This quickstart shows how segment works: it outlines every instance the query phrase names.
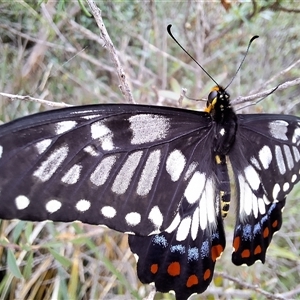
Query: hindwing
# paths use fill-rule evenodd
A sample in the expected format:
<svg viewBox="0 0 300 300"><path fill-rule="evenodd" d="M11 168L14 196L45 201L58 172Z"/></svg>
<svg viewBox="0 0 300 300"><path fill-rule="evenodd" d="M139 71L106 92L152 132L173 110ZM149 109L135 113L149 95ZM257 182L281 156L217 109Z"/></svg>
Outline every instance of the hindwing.
<svg viewBox="0 0 300 300"><path fill-rule="evenodd" d="M192 293L201 293L206 290L212 279L216 261L222 253L226 243L220 204L221 190L229 191L229 182L222 179L222 173L227 179L227 169L216 163L212 151L205 149L211 141L207 138L197 145L193 154L194 160L192 161L193 169L188 179L188 184L184 192L177 215L170 227L160 234L148 237L136 236L129 236L129 244L131 249L138 257L137 269L140 280L145 283L150 283L154 282L157 289L162 292L174 291L177 299L187 299ZM215 174L221 175L218 179ZM227 199L231 196L228 192ZM202 163L197 164L197 160ZM221 166L221 172L218 171Z"/></svg>
<svg viewBox="0 0 300 300"><path fill-rule="evenodd" d="M154 282L157 290L163 292L175 291L176 299L188 299L192 293L201 293L205 291L213 278L214 267L217 259L222 253L225 247L225 236L223 226L223 221L219 215L213 227L203 229L197 223L203 216L201 210L197 207L192 215L183 219L175 230L171 232L164 232L158 235L144 237L129 235L129 244L131 249L138 257L137 266L137 270L139 278L143 283L150 283ZM184 236L181 235L184 231Z"/></svg>
<svg viewBox="0 0 300 300"><path fill-rule="evenodd" d="M232 257L233 262L238 265L245 263L250 266L257 260L265 261L266 250L270 243L274 233L280 229L282 222L282 212L287 194L291 191L294 185L299 181L300 159L299 147L300 141L300 121L297 117L291 116L279 115L257 114L259 115L238 115L238 120L239 128L236 135L236 141L229 155L236 182L238 210L233 242L234 250Z"/></svg>

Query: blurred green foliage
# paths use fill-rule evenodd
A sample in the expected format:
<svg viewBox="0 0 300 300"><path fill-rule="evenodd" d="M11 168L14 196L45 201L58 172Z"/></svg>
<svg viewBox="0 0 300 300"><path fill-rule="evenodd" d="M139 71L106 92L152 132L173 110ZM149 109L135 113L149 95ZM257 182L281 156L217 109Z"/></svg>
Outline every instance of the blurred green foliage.
<svg viewBox="0 0 300 300"><path fill-rule="evenodd" d="M253 43L244 64L229 89L233 99L240 95L245 96L255 91L262 91L299 77L299 65L282 74L281 72L300 59L300 11L297 1L248 1L250 2L156 1L95 1L102 11L103 19L131 85L136 103L177 106L181 88L186 88L188 97L200 99L205 97L214 84L204 73L172 40L166 32L167 24L173 24L173 33L181 43L213 77L219 83L226 86L233 77L244 55L248 43L253 34L261 37ZM99 103L121 103L125 101L120 91L116 70L99 34L96 22L83 11L82 4L88 11L88 5L84 2L66 1L12 1L0 0L1 23L0 28L0 91L18 95L29 95L33 97L76 105ZM0 299L140 299L150 293L151 287L142 285L137 279L134 260L127 245L126 236L98 227L80 224L33 223L16 221L2 221L0 228L1 235L0 260ZM246 283L257 285L273 295L282 295L287 298L300 299L300 293L291 293L299 288L300 276L300 251L299 205L300 190L297 186L290 196L284 215L283 229L275 236L268 252L266 264L256 264L250 268L233 266L230 259L233 224L229 216L226 227L228 247L215 268ZM300 86L295 86L281 91L276 91L257 105L247 108L245 112L299 113ZM205 294L196 296L192 299L266 299L263 295L217 275L214 281ZM2 97L0 103L0 119L5 122L21 116L50 108L35 102L15 101ZM182 106L200 110L204 104L185 99ZM154 299L174 299L173 295L163 295L158 293Z"/></svg>

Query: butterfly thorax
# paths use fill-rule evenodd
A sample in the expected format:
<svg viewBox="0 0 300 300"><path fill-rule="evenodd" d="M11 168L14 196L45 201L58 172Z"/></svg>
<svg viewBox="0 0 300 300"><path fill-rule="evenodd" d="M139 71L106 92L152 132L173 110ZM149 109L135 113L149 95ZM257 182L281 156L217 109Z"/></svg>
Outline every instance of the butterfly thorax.
<svg viewBox="0 0 300 300"><path fill-rule="evenodd" d="M207 106L205 110L211 116L213 124L213 130L214 134L212 151L213 153L212 157L214 158L216 165L215 172L217 180L216 185L218 201L220 201L220 211L223 218L225 218L229 210L230 202L230 191L229 178L227 166L227 161L226 157L234 144L237 127L237 117L230 104L230 95L222 88L218 86L213 88L208 97Z"/></svg>
<svg viewBox="0 0 300 300"><path fill-rule="evenodd" d="M214 128L214 143L213 152L218 155L226 155L229 151L234 143L237 126L237 119L236 115L231 106L230 101L230 95L221 87L217 86L213 88L208 97L207 106L205 111L209 113L212 118L213 122L215 123Z"/></svg>

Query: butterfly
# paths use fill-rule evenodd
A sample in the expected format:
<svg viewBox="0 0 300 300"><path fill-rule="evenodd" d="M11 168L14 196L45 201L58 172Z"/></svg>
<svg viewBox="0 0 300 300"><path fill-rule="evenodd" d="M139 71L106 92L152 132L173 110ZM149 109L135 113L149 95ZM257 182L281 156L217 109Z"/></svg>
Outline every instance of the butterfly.
<svg viewBox="0 0 300 300"><path fill-rule="evenodd" d="M188 299L192 294L204 292L212 280L216 261L222 253L226 244L223 221L228 212L232 195L230 184L234 184L237 202L236 223L234 228L232 262L237 265L245 264L252 265L256 260L265 261L266 251L274 234L282 226L282 212L287 195L299 180L300 160L300 119L295 116L270 114L236 114L231 106L229 93L220 86L216 86L210 92L205 110L201 112L168 107L122 104L109 104L72 107L35 114L21 118L0 126L0 218L36 221L47 220L69 222L77 220L90 224L101 224L118 231L129 233L129 247L138 257L137 270L138 276L143 283L154 283L158 291L165 292L174 291L178 300ZM234 178L229 177L228 167L230 163Z"/></svg>

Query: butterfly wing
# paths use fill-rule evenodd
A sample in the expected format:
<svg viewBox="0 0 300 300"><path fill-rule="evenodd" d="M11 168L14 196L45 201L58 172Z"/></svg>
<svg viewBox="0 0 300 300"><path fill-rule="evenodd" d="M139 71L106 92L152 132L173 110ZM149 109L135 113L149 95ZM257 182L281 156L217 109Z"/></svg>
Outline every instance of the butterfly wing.
<svg viewBox="0 0 300 300"><path fill-rule="evenodd" d="M223 182L219 185L216 178L217 170L218 166L215 162L212 151L207 149L210 142L211 135L209 135L196 146L190 157L190 164L195 166L192 171L186 179L188 183L183 196L177 215L169 228L160 234L146 237L136 236L129 236L129 244L131 249L138 257L137 269L140 280L144 283L155 283L156 289L162 292L174 291L176 295L176 299L187 299L192 293L201 293L206 290L212 279L216 260L221 254L225 247L225 238L219 198L220 193L219 186L222 186Z"/></svg>
<svg viewBox="0 0 300 300"><path fill-rule="evenodd" d="M185 191L189 182L186 178L194 171L196 162L192 161L194 151L211 129L211 120L208 114L167 108L131 105L99 105L69 108L32 115L0 126L0 218L7 219L15 218L35 221L48 220L69 222L77 220L92 224L103 224L118 231L136 233L142 235L163 231L169 227L178 211Z"/></svg>
<svg viewBox="0 0 300 300"><path fill-rule="evenodd" d="M299 181L300 157L299 149L300 143L300 119L294 116L276 115L268 115L261 114L257 115L238 115L238 129L234 146L229 154L229 157L235 177L236 183L238 204L237 217L237 222L235 227L233 244L234 250L232 257L233 262L237 265L246 264L251 265L257 260L265 261L266 251L271 241L273 234L280 229L282 222L282 212L287 194L291 191L294 185Z"/></svg>
<svg viewBox="0 0 300 300"><path fill-rule="evenodd" d="M216 259L220 256L224 249L225 245L225 235L224 233L222 219L217 220L217 225L211 230L203 230L199 227L196 237L192 237L192 229L190 224L186 225L188 219L184 219L176 230L170 233L166 232L157 235L146 237L142 237L135 235L129 235L129 244L132 251L138 256L137 269L139 279L144 283L155 283L155 286L158 291L166 293L170 291L174 291L176 295L176 299L186 299L194 293L201 293L205 291L212 280ZM183 240L177 238L180 236L180 230L184 230L180 226L186 226L186 230L190 230ZM192 225L195 221L195 214L199 214L198 218L202 216L199 210L195 210L192 220Z"/></svg>

